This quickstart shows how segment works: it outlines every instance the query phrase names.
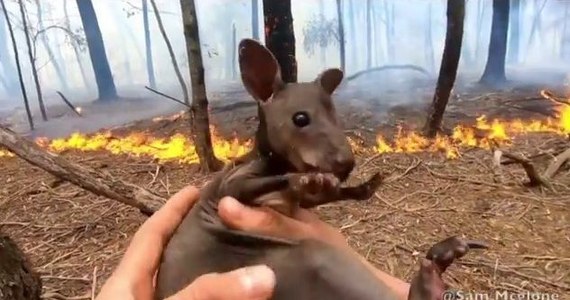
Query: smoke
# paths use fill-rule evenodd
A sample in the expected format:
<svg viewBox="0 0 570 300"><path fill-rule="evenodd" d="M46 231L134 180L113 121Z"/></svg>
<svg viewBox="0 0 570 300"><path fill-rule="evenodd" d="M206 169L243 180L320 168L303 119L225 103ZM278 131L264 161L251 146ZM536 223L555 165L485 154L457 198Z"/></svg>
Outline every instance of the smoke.
<svg viewBox="0 0 570 300"><path fill-rule="evenodd" d="M446 29L446 0L371 0L371 33L367 32L367 0L344 0L342 9L346 42L346 77L372 67L390 65L413 65L426 70L428 74L404 68L369 73L344 83L340 88L338 97L342 100L376 101L386 106L408 103L425 102L434 86L442 54ZM507 78L539 83L566 75L570 60L564 58L564 53L569 51L570 31L570 21L565 21L569 4L565 1L523 0L520 5L518 42L511 41L512 25L509 34L509 48L518 45L517 58L508 50ZM115 83L121 96L155 100L144 101L151 111L163 112L182 108L143 89L148 79L145 60L143 20L140 0L93 0ZM237 41L252 35L251 20L251 0L196 0L208 92L213 101L225 102L242 101L247 99L219 98L219 93L232 89L244 90L232 72L232 57L237 49L232 43L232 29L235 24ZM45 33L59 65L64 69L65 81L70 89L65 90L44 46L39 40L35 42L36 62L47 106L63 105L56 91L63 91L72 102L79 106L87 105L97 97L93 72L88 53L84 44L76 57L69 33L56 29L50 29ZM304 34L308 25L323 13L325 21L336 20L336 0L307 1L303 0L292 0L299 80L312 80L325 68L340 66L339 44L332 40L324 47L317 46L315 51L307 54ZM467 4L463 48L458 77L460 82L476 81L482 73L487 58L493 6L487 0L468 0ZM0 114L8 114L15 109L21 112L22 102L14 66L12 48L4 24L0 24L0 37L7 52L0 53ZM159 31L152 9L149 4L150 32L157 89L178 98L182 96L166 46ZM186 82L190 82L187 57L179 1L156 0L169 38ZM81 37L81 20L74 0L42 1L44 28L52 26L66 26L64 6L66 1L71 31ZM15 2L6 1L15 30L26 87L33 109L37 108L30 65L25 52L25 41ZM118 119L111 122L109 118L93 122L99 126L146 117L148 113L141 113L132 108L120 111ZM38 24L35 2L26 2L32 32L37 32ZM86 76L84 80L78 64L83 64ZM259 30L263 33L263 18L259 17ZM551 77L544 76L544 72L556 74Z"/></svg>

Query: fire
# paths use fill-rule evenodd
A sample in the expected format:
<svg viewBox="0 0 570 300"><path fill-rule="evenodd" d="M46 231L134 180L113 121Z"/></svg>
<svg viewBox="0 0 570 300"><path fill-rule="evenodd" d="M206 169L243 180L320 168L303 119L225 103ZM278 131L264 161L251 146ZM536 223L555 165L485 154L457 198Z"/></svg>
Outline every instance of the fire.
<svg viewBox="0 0 570 300"><path fill-rule="evenodd" d="M180 163L194 163L198 162L198 156L194 145L190 137L180 134L176 134L168 138L157 138L143 132L135 132L123 137L115 137L109 132L104 132L89 136L79 133L74 133L70 137L63 139L56 139L49 141L45 139L37 139L35 143L53 152L58 153L69 150L90 151L107 151L113 154L118 155L123 154L137 156L144 156L154 158L161 162L170 161L176 161ZM243 142L236 138L229 140L225 140L216 132L215 128L211 127L212 140L214 152L218 158L226 162L233 158L243 155L251 148L252 144L251 140Z"/></svg>
<svg viewBox="0 0 570 300"><path fill-rule="evenodd" d="M507 145L512 142L512 138L518 134L538 132L545 132L566 135L570 135L570 105L560 105L556 107L557 114L555 118L548 118L544 120L517 120L507 121L495 119L489 121L485 115L480 116L472 126L459 125L455 127L450 135L439 135L431 141L415 131L407 131L400 127L390 143L386 137L377 134L375 146L367 147L361 142L349 137L349 142L357 152L392 153L443 152L447 158L452 159L458 158L463 148L477 148L490 149L491 145ZM156 159L161 162L172 161L183 163L198 163L198 157L196 148L190 137L182 134L176 134L167 138L154 137L144 132L135 132L123 137L114 136L111 132L104 132L93 135L75 133L67 138L50 140L43 138L37 139L35 143L57 154L68 150L91 151L106 151L116 155L128 155L150 157ZM226 162L248 152L253 145L251 140L241 141L235 137L228 140L220 136L215 129L211 127L213 149L216 156ZM0 149L0 158L14 156L10 152ZM160 117L155 120L180 118L181 114L166 118Z"/></svg>

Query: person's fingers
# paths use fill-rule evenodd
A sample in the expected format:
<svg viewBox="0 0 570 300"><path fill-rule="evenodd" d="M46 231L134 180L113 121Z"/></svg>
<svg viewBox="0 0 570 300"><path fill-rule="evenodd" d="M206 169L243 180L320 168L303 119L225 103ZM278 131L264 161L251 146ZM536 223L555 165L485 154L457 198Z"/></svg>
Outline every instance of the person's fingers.
<svg viewBox="0 0 570 300"><path fill-rule="evenodd" d="M226 273L216 274L209 274L199 277L191 284L176 294L165 300L232 300L236 299L251 300L256 300L269 299L273 293L276 282L276 278L274 273L271 269L264 265L246 267Z"/></svg>
<svg viewBox="0 0 570 300"><path fill-rule="evenodd" d="M235 199L230 197L225 197L220 200L218 207L218 213L222 221L231 228L261 234L266 234L277 237L292 237L301 238L307 235L310 228L301 222L283 215L270 209L264 208L256 208L245 206Z"/></svg>
<svg viewBox="0 0 570 300"><path fill-rule="evenodd" d="M161 254L166 243L170 237L199 197L199 190L192 186L187 186L174 195L155 213L140 227L133 237L130 244L125 253L121 262L116 270L115 274L125 274L129 276L148 276L148 278L152 278L158 266Z"/></svg>

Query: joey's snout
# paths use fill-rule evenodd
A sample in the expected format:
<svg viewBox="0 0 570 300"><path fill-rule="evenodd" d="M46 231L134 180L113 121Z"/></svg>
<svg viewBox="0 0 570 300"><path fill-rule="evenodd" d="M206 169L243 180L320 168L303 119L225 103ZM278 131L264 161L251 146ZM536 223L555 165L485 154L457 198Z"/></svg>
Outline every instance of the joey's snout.
<svg viewBox="0 0 570 300"><path fill-rule="evenodd" d="M355 166L355 160L353 156L351 150L347 153L339 153L332 157L332 170L334 174L338 177L340 181L345 181L349 176L351 172Z"/></svg>

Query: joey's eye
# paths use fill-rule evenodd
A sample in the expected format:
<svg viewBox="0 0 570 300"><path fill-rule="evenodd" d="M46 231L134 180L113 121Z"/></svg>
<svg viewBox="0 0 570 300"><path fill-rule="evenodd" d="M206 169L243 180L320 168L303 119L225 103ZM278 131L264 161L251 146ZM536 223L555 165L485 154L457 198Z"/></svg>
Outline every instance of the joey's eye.
<svg viewBox="0 0 570 300"><path fill-rule="evenodd" d="M298 112L293 115L292 120L296 127L304 127L310 124L310 119L309 115L305 112Z"/></svg>

